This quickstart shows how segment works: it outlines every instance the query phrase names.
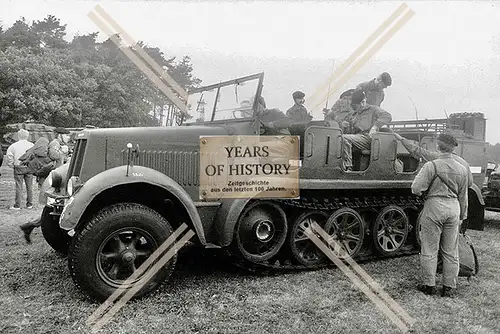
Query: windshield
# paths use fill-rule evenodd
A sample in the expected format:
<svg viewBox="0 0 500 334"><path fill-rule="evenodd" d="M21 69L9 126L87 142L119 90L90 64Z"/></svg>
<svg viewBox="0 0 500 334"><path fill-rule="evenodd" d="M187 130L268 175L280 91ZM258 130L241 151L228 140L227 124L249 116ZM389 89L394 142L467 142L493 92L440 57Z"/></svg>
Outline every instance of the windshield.
<svg viewBox="0 0 500 334"><path fill-rule="evenodd" d="M251 76L240 78L209 86L198 88L194 90L189 94L187 106L188 113L193 116L190 120L186 121L186 123L223 120L231 120L245 118L251 118L253 115L253 107L255 98L259 92L258 91L262 81L263 73Z"/></svg>

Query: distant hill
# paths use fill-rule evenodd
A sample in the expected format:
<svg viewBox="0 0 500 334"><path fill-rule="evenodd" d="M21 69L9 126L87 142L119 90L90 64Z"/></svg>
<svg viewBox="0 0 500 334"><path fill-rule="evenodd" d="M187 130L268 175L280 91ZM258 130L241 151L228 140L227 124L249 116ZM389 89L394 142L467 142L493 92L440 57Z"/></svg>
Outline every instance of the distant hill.
<svg viewBox="0 0 500 334"><path fill-rule="evenodd" d="M500 141L500 132L496 131L496 124L500 124L500 61L492 61L480 63L473 63L467 66L425 65L408 60L394 61L375 60L365 65L342 87L329 100L329 107L333 104L342 91L355 86L361 82L369 80L384 71L391 73L394 84L386 90L386 97L381 107L392 113L394 120L415 119L415 109L409 98L410 96L417 107L419 119L445 117L445 108L448 114L466 111L483 112L487 120L487 139L492 145ZM291 57L286 59L245 57L203 52L199 50L184 48L179 53L191 55L195 75L203 80L203 85L263 71L265 74L263 95L269 107L279 108L283 111L287 110L293 103L291 95L294 90L303 90L306 94L306 101L331 75L332 61L326 60L300 59ZM321 119L324 102L314 113L315 118ZM343 60L337 60L334 68L339 66Z"/></svg>

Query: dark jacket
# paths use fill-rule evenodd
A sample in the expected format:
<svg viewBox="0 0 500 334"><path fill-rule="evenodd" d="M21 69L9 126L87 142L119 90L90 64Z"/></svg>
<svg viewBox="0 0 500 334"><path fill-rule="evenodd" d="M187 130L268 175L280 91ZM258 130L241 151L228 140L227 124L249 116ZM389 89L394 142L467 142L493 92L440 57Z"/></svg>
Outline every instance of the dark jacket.
<svg viewBox="0 0 500 334"><path fill-rule="evenodd" d="M260 121L266 125L265 135L271 135L282 134L289 135L290 133L288 129L295 122L278 109L265 109L257 115Z"/></svg>
<svg viewBox="0 0 500 334"><path fill-rule="evenodd" d="M19 159L21 162L18 172L20 174L32 174L36 176L44 179L55 166L54 162L49 156L49 144L48 139L44 137L40 137L33 146L24 153Z"/></svg>
<svg viewBox="0 0 500 334"><path fill-rule="evenodd" d="M302 105L294 104L292 107L287 110L286 115L295 121L300 122L308 121L312 120L313 117L308 113L306 108Z"/></svg>
<svg viewBox="0 0 500 334"><path fill-rule="evenodd" d="M344 96L335 102L335 103L332 107L330 112L325 116L325 120L332 120L338 122L339 124L343 121L347 120L350 115L355 112L351 106L351 96Z"/></svg>
<svg viewBox="0 0 500 334"><path fill-rule="evenodd" d="M355 112L354 112L350 118L350 122L352 127L352 133L367 133L374 125L380 128L380 127L389 123L392 121L392 115L388 112L376 106L366 104L366 106Z"/></svg>

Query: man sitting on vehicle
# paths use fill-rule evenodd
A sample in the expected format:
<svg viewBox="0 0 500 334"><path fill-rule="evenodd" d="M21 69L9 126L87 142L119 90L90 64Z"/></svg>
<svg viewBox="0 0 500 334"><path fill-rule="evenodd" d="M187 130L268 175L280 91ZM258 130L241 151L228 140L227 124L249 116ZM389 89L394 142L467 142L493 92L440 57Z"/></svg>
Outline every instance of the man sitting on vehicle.
<svg viewBox="0 0 500 334"><path fill-rule="evenodd" d="M294 101L295 102L293 106L287 110L286 115L296 121L300 122L311 121L313 117L307 112L307 110L304 105L305 99L305 95L302 91L297 91L292 94Z"/></svg>
<svg viewBox="0 0 500 334"><path fill-rule="evenodd" d="M294 123L294 120L289 117L282 112L278 109L267 109L265 101L262 95L259 99L257 114L256 115L261 124L262 124L261 131L265 131L260 134L269 135L290 135L289 127Z"/></svg>
<svg viewBox="0 0 500 334"><path fill-rule="evenodd" d="M352 95L355 89L349 89L341 94L339 98L332 107L325 115L325 121L333 121L337 122L345 134L350 133L350 124L347 120L354 112L354 111L351 105L351 101Z"/></svg>
<svg viewBox="0 0 500 334"><path fill-rule="evenodd" d="M351 105L354 111L347 119L350 124L351 133L343 136L344 169L348 171L352 171L352 144L360 150L371 150L371 136L379 130L379 128L391 122L392 116L390 113L378 107L366 103L366 94L361 90L356 90L353 94L351 100Z"/></svg>

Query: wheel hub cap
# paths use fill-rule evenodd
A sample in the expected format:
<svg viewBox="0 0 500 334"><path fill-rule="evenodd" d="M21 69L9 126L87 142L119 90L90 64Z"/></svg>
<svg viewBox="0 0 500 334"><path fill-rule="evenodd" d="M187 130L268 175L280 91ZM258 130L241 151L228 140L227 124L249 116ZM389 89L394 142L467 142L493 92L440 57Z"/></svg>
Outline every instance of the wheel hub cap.
<svg viewBox="0 0 500 334"><path fill-rule="evenodd" d="M122 255L122 261L125 263L129 263L135 260L135 254L132 252L128 252L130 251L126 252Z"/></svg>
<svg viewBox="0 0 500 334"><path fill-rule="evenodd" d="M272 223L272 222L265 220L266 221L261 221L257 223L255 232L258 240L264 242L266 242L273 238L274 232L274 227Z"/></svg>

